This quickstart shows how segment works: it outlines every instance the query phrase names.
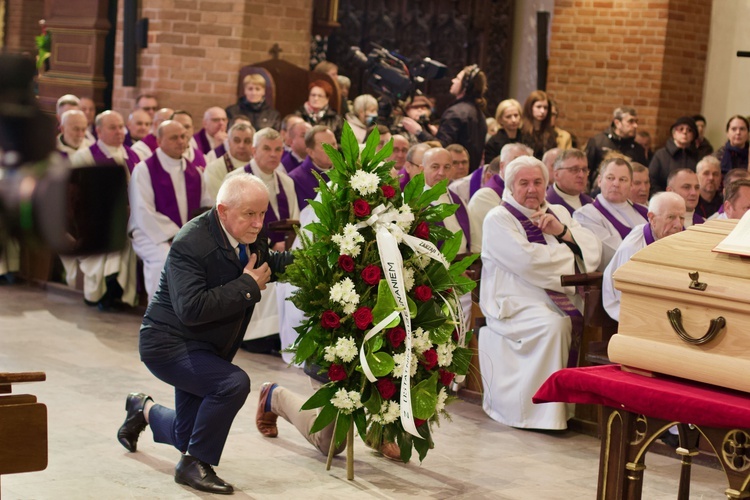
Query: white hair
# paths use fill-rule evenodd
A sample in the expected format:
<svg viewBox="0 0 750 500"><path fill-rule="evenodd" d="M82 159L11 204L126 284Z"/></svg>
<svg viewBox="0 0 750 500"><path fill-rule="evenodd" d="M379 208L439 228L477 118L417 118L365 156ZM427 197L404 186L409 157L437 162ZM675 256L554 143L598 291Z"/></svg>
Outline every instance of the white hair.
<svg viewBox="0 0 750 500"><path fill-rule="evenodd" d="M649 201L648 211L656 215L664 215L668 210L672 203L680 203L684 209L685 205L685 200L678 194L672 191L665 191L655 194Z"/></svg>
<svg viewBox="0 0 750 500"><path fill-rule="evenodd" d="M73 116L80 116L86 119L86 118L85 114L81 111L76 109L70 109L63 113L60 120L60 124L64 127L69 118Z"/></svg>
<svg viewBox="0 0 750 500"><path fill-rule="evenodd" d="M504 146L501 150L500 156L500 160L503 164L507 164L511 161L511 157L514 159L519 156L533 156L533 150L527 146L521 143L509 143Z"/></svg>
<svg viewBox="0 0 750 500"><path fill-rule="evenodd" d="M254 189L260 190L268 195L268 189L263 181L254 175L245 172L242 170L226 177L219 189L217 196L217 205L220 204L227 206L237 206L241 203L243 199L252 194L247 191Z"/></svg>
<svg viewBox="0 0 750 500"><path fill-rule="evenodd" d="M279 139L281 136L279 132L272 128L266 127L256 132L253 137L253 146L256 147L259 145L262 140L272 140Z"/></svg>
<svg viewBox="0 0 750 500"><path fill-rule="evenodd" d="M721 166L719 159L713 156L709 155L704 157L697 163L696 168L696 173L700 173L703 168L710 166L714 166L720 170Z"/></svg>
<svg viewBox="0 0 750 500"><path fill-rule="evenodd" d="M61 107L65 105L69 105L80 106L80 99L76 96L72 94L65 94L58 99L56 105L56 109L59 114Z"/></svg>
<svg viewBox="0 0 750 500"><path fill-rule="evenodd" d="M358 114L365 111L369 107L377 107L378 105L377 101L373 95L367 94L362 94L354 99L353 104L353 110L355 114Z"/></svg>
<svg viewBox="0 0 750 500"><path fill-rule="evenodd" d="M549 182L549 172L546 166L538 159L532 156L521 156L511 161L505 168L504 173L505 187L513 194L513 185L517 174L521 169L535 167L539 169L544 179L544 186L547 186Z"/></svg>

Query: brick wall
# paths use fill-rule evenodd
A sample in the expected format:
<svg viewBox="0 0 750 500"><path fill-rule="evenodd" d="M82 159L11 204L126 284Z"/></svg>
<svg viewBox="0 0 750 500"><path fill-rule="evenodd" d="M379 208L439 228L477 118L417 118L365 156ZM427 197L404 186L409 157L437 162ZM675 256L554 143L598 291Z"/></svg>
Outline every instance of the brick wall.
<svg viewBox="0 0 750 500"><path fill-rule="evenodd" d="M681 115L691 115L701 111L702 95L710 26L711 0L613 0L609 1L587 0L556 0L553 17L547 90L560 106L559 126L577 135L581 148L591 136L609 127L613 109L621 105L633 106L638 112L641 126L651 133L655 147L660 147L666 139L671 124Z"/></svg>
<svg viewBox="0 0 750 500"><path fill-rule="evenodd" d="M158 97L160 105L185 109L192 113L198 129L204 109L216 105L225 107L236 102L236 88L239 69L245 65L270 59L269 50L275 42L282 48L281 58L303 67L308 66L312 19L312 2L305 0L251 0L243 2L232 0L152 0L144 2L140 17L149 18L148 48L140 51L138 87L122 87L122 6L119 7L116 45L113 108L125 114L133 109L135 96L150 92Z"/></svg>
<svg viewBox="0 0 750 500"><path fill-rule="evenodd" d="M36 55L37 51L34 37L40 34L40 27L38 21L45 18L45 4L44 0L6 0L5 5L5 25L6 29L4 39L4 44L5 48L14 51L28 52L32 55Z"/></svg>

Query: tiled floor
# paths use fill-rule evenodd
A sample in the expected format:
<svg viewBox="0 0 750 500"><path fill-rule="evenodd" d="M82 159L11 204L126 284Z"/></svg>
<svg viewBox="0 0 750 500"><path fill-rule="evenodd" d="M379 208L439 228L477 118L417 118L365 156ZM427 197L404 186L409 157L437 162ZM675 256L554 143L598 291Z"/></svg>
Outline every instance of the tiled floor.
<svg viewBox="0 0 750 500"><path fill-rule="evenodd" d="M133 390L146 391L158 401L170 404L171 389L153 377L139 361L137 347L140 316L129 313L103 313L83 305L79 298L22 286L0 286L0 372L46 371L48 381L16 387L14 391L32 393L49 408L49 465L45 471L3 476L1 483L2 499L65 499L196 498L204 495L174 483L172 475L179 453L164 445L154 443L148 430L141 436L138 453L128 453L116 441L115 434L124 417L124 395ZM346 481L344 458L336 458L330 472L325 471L325 459L286 422L280 422L280 436L274 440L261 437L254 425L258 386L271 379L304 395L311 392L307 378L297 369L286 367L279 358L241 352L234 361L249 373L255 388L234 424L217 473L236 487L235 498L282 499L383 498L520 499L595 499L599 448L597 439L570 432L558 435L516 430L491 421L478 406L459 401L450 407L454 419L434 432L436 445L423 463L400 464L383 459L355 440L355 481ZM675 499L680 462L671 458L648 455L644 499ZM694 466L691 498L724 498L725 480L721 471Z"/></svg>

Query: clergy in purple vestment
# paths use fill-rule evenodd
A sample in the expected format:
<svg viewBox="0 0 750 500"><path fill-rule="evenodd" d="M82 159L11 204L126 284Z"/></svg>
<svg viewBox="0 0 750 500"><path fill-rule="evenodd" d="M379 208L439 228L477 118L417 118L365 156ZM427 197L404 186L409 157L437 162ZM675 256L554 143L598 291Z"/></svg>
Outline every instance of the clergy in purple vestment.
<svg viewBox="0 0 750 500"><path fill-rule="evenodd" d="M706 221L702 216L695 211L700 198L700 186L697 174L690 169L685 168L673 170L668 176L666 192L674 192L681 196L685 201L686 208L685 227L689 227L695 224L701 224Z"/></svg>
<svg viewBox="0 0 750 500"><path fill-rule="evenodd" d="M145 111L140 109L135 109L129 116L127 122L128 136L131 141L131 145L142 139L147 135L148 135L152 127L153 119L151 115Z"/></svg>
<svg viewBox="0 0 750 500"><path fill-rule="evenodd" d="M425 153L431 146L425 143L421 143L411 146L407 152L403 169L398 172L400 186L402 193L406 185L412 178L422 172L422 160Z"/></svg>
<svg viewBox="0 0 750 500"><path fill-rule="evenodd" d="M194 148L188 142L184 156L189 161L202 172L206 166L206 158L200 149ZM176 110L172 115L171 119L183 125L189 138L193 135L194 129L192 116L187 110Z"/></svg>
<svg viewBox="0 0 750 500"><path fill-rule="evenodd" d="M194 135L197 144L202 153L207 154L225 141L227 137L227 132L228 118L225 110L218 107L211 107L205 111L202 124L203 128Z"/></svg>
<svg viewBox="0 0 750 500"><path fill-rule="evenodd" d="M305 121L301 121L292 124L287 131L286 136L286 140L288 148L284 151L281 161L288 173L298 167L307 157L307 148L305 142L305 134L313 127Z"/></svg>
<svg viewBox="0 0 750 500"><path fill-rule="evenodd" d="M393 151L391 156L386 160L395 162L390 174L394 177L398 177L400 171L405 168L406 160L406 156L410 147L408 139L400 134L392 134L393 146Z"/></svg>
<svg viewBox="0 0 750 500"><path fill-rule="evenodd" d="M314 170L327 181L328 177L326 171L332 167L332 162L321 145L328 144L336 149L337 142L334 134L326 125L315 125L305 134L306 149L308 156L298 167L289 174L295 184L295 189L300 211L308 204L307 200L316 198L315 190L320 184L313 174Z"/></svg>
<svg viewBox="0 0 750 500"><path fill-rule="evenodd" d="M81 110L71 109L64 112L61 117L60 122L61 133L57 136L57 150L69 157L75 154L81 148L86 148L89 144L86 139L86 133L87 119Z"/></svg>
<svg viewBox="0 0 750 500"><path fill-rule="evenodd" d="M154 113L151 128L151 132L144 136L141 140L134 143L132 148L143 161L152 155L158 147L156 132L161 124L165 121L170 120L175 111L170 108L161 108Z"/></svg>
<svg viewBox="0 0 750 500"><path fill-rule="evenodd" d="M553 183L547 188L546 198L549 203L561 205L565 207L571 215L574 211L582 206L594 201L585 192L589 171L586 154L576 148L572 148L561 152L553 164Z"/></svg>

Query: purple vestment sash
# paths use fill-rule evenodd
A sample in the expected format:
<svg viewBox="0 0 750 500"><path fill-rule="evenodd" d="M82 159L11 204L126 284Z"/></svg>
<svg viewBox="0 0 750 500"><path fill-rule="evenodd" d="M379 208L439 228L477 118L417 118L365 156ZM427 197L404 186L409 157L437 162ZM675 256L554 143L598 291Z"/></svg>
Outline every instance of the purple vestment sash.
<svg viewBox="0 0 750 500"><path fill-rule="evenodd" d="M120 165L113 159L106 156L96 142L89 148L96 165ZM140 159L137 154L128 147L124 146L126 154L125 162L130 174L140 161Z"/></svg>
<svg viewBox="0 0 750 500"><path fill-rule="evenodd" d="M134 144L133 143L132 137L129 131L126 134L123 144L128 147L130 147Z"/></svg>
<svg viewBox="0 0 750 500"><path fill-rule="evenodd" d="M463 232L467 242L467 251L471 251L470 226L468 213L464 205L461 201L458 195L449 189L448 188L447 193L452 203L458 205L458 208L455 214L457 221ZM436 223L444 227L444 221Z"/></svg>
<svg viewBox="0 0 750 500"><path fill-rule="evenodd" d="M227 153L226 149L223 142L219 145L219 146L214 149L214 152L217 159Z"/></svg>
<svg viewBox="0 0 750 500"><path fill-rule="evenodd" d="M546 195L546 199L548 203L554 204L561 205L567 209L571 215L572 215L575 210L572 206L565 201L557 192L551 184L547 190ZM593 202L593 199L589 196L583 193L578 196L582 206Z"/></svg>
<svg viewBox="0 0 750 500"><path fill-rule="evenodd" d="M201 129L199 132L195 133L193 137L196 141L198 148L202 153L207 154L211 151L211 147L206 134L205 129Z"/></svg>
<svg viewBox="0 0 750 500"><path fill-rule="evenodd" d="M693 218L692 216L693 223L694 225L701 224L705 223L706 219L699 214L697 212L693 212Z"/></svg>
<svg viewBox="0 0 750 500"><path fill-rule="evenodd" d="M578 363L578 357L583 331L583 317L581 313L566 294L559 292L545 289L545 291L556 306L571 319L572 328L571 345L569 353L567 367L576 367ZM527 238L530 243L546 245L547 243L540 228L517 209L507 202L502 202L502 206L508 210L521 224L526 233ZM546 212L558 218L549 208Z"/></svg>
<svg viewBox="0 0 750 500"><path fill-rule="evenodd" d="M163 167L158 159L158 155L154 154L144 162L148 168L154 195L155 210L169 217L179 228L183 225L180 214L175 191L170 175ZM187 198L188 220L195 211L200 208L201 196L201 173L186 159L186 168L184 173Z"/></svg>
<svg viewBox="0 0 750 500"><path fill-rule="evenodd" d="M651 244L655 241L650 224L651 223L648 223L644 225L643 232L644 237L647 246Z"/></svg>
<svg viewBox="0 0 750 500"><path fill-rule="evenodd" d="M597 209L612 225L620 235L623 240L626 237L632 229L622 223L601 204L598 199L594 199L593 204ZM647 213L647 209L636 204L637 205L631 205L648 223Z"/></svg>
<svg viewBox="0 0 750 500"><path fill-rule="evenodd" d="M297 160L297 158L292 154L291 150L285 150L282 155L281 162L284 166L287 172L288 173L298 167L302 162Z"/></svg>
<svg viewBox="0 0 750 500"><path fill-rule="evenodd" d="M152 153L154 153L158 147L157 139L156 139L155 135L150 133L142 139L142 143L143 142L148 146Z"/></svg>
<svg viewBox="0 0 750 500"><path fill-rule="evenodd" d="M484 173L484 168L478 168L471 174L470 181L470 199L482 186L482 180Z"/></svg>
<svg viewBox="0 0 750 500"><path fill-rule="evenodd" d="M402 168L402 169L398 171L398 175L400 188L402 192L404 191L405 187L411 179L410 175L407 171L405 167Z"/></svg>
<svg viewBox="0 0 750 500"><path fill-rule="evenodd" d="M268 225L269 223L290 218L289 204L287 195L283 186L278 177L275 174L274 178L278 192L277 197L277 203L279 214L278 218L273 210L270 202L264 218L264 224L268 238L272 241L272 245L280 241L285 241L285 233L277 231L268 231ZM250 164L247 164L244 168L244 172L254 175Z"/></svg>
<svg viewBox="0 0 750 500"><path fill-rule="evenodd" d="M206 160L204 155L198 148L193 148L194 153L194 157L191 163L197 168L201 171L203 171L206 165Z"/></svg>
<svg viewBox="0 0 750 500"><path fill-rule="evenodd" d="M297 199L300 211L309 203L305 200L314 199L316 194L315 189L319 186L318 181L312 173L314 169L323 179L327 183L328 177L327 173L316 168L313 163L309 155L296 169L288 174L294 182Z"/></svg>
<svg viewBox="0 0 750 500"><path fill-rule="evenodd" d="M498 174L495 174L487 181L483 187L493 189L502 200L504 188L505 188L504 181Z"/></svg>
<svg viewBox="0 0 750 500"><path fill-rule="evenodd" d="M234 165L230 158L228 153L227 153L222 156L227 172L227 173L232 172L234 169Z"/></svg>

